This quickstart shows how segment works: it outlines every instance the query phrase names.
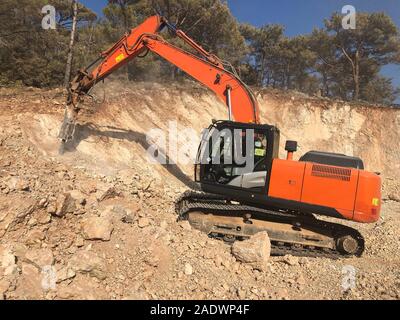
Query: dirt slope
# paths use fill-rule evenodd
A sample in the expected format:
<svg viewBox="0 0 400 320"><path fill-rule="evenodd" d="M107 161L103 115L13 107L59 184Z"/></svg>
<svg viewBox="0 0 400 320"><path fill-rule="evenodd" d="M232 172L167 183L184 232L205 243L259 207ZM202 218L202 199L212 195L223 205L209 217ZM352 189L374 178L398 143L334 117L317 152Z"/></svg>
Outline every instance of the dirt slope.
<svg viewBox="0 0 400 320"><path fill-rule="evenodd" d="M84 125L78 128L78 142L70 146L70 151L78 150L69 156L84 158L106 172L125 167L140 166L142 170L148 168L148 164L140 165L147 159L143 149L147 150L146 134L153 128L159 128L168 133L170 120L176 122L179 130L186 128L192 128L198 133L209 125L212 119L226 119L227 115L226 108L213 94L198 86L164 86L146 83L134 84L127 88L119 82L110 82L105 85L99 85L94 92L98 103L88 103L87 108L96 114L85 113ZM310 150L332 151L361 157L365 161L366 169L379 172L390 177L400 177L400 154L395 148L400 138L400 109L395 109L370 106L354 105L348 103L308 97L298 93L286 93L270 91L261 91L256 93L260 106L262 122L276 125L281 131L281 156L284 157L284 144L287 139L298 140L299 148L295 158ZM34 114L34 120L27 129L30 139L46 155L57 156L57 142L55 138L58 131L59 112L51 114L47 110L45 114ZM192 141L188 150L192 158L197 150L197 141ZM189 176L192 172L192 165L182 166L183 171ZM177 141L180 148L188 141ZM103 104L104 94L107 100ZM61 106L56 106L58 112Z"/></svg>
<svg viewBox="0 0 400 320"><path fill-rule="evenodd" d="M0 298L94 299L105 298L172 298L187 299L200 298L298 299L333 298L374 298L397 299L400 293L399 256L399 215L400 211L398 180L400 161L397 149L400 133L400 110L371 108L277 92L258 92L262 120L281 128L281 145L287 139L297 139L300 147L297 157L308 150L317 149L362 156L368 169L383 172L385 191L382 219L374 225L356 225L366 238L367 250L362 258L336 260L287 257L272 257L263 273L235 260L225 243L209 239L183 223L176 224L172 201L191 183L192 165L168 165L148 164L146 153L150 143L145 136L153 128L169 129L169 121L176 121L180 131L189 126L197 132L209 125L212 118L226 119L226 108L210 93L197 86L166 86L144 83L125 88L120 82L110 82L105 85L106 98L103 103L103 86L96 89L97 104L88 104L77 130L77 141L69 145L64 156L58 155L57 133L62 116L64 98L59 90L43 91L32 89L0 89L0 256ZM356 273L356 287L346 293L342 290L343 266L354 266ZM187 141L184 136L178 145L190 157L197 151L197 141Z"/></svg>

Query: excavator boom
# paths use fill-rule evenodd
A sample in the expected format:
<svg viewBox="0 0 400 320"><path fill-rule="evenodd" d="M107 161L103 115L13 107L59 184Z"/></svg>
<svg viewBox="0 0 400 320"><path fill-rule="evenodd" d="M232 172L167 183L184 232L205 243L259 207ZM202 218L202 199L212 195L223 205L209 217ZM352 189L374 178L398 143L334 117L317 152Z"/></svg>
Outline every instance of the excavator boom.
<svg viewBox="0 0 400 320"><path fill-rule="evenodd" d="M230 71L219 58L205 50L182 31L178 30L163 17L156 15L147 19L140 25L132 30L109 49L102 53L100 57L86 69L80 70L70 85L70 91L65 118L59 136L64 142L72 138L76 119L79 111L79 104L94 85L136 57L148 51L155 53L179 68L214 92L228 106L229 120L247 123L259 123L259 114L257 102L252 93L235 73L233 67ZM173 34L181 39L194 50L196 54L177 47L164 40L159 34L166 26Z"/></svg>

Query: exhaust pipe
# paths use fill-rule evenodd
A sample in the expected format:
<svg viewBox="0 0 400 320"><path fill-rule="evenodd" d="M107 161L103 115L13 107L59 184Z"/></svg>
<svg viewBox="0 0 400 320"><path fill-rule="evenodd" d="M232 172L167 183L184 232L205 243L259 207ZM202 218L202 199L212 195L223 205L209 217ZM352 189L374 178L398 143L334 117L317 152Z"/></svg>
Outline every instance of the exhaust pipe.
<svg viewBox="0 0 400 320"><path fill-rule="evenodd" d="M285 145L285 149L287 152L287 156L286 160L293 160L293 153L297 151L297 141L295 141L287 140Z"/></svg>

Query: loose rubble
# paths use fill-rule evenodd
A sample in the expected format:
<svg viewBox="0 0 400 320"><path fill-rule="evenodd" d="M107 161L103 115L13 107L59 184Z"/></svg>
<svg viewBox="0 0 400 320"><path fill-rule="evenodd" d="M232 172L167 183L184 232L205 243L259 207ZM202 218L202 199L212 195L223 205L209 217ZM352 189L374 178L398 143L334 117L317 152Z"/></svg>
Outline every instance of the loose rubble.
<svg viewBox="0 0 400 320"><path fill-rule="evenodd" d="M62 157L58 155L58 127L62 117L64 96L60 90L26 89L22 91L0 88L0 186L0 299L299 299L400 299L399 246L400 211L397 154L386 152L385 157L394 169L387 168L370 157L364 160L382 171L383 187L382 217L378 223L355 225L366 238L366 251L363 257L337 260L289 256L279 257L271 256L267 233L258 233L248 240L231 245L213 239L191 227L187 221L177 222L173 204L175 199L189 187L185 184L192 180L192 166L152 165L147 162L145 128L156 126L163 128L168 121L181 117L182 125L194 125L198 132L209 124L211 112L222 119L226 112L224 106L215 105L215 99L200 89L165 88L156 85L150 89L139 87L132 91L117 92L121 86L113 87L105 109L100 105L94 114L86 114L77 128L79 138ZM344 134L333 131L345 107L337 104L321 107L318 101L306 102L296 96L293 105L285 96L260 93L260 104L271 103L270 108L284 107L288 118L298 104L318 122L320 114L328 129L321 129L321 142L315 143L300 110L296 117L301 121L299 129L281 127L286 136L298 136L295 131L304 132L302 143L308 147L319 149L318 143L325 144L331 134L335 137L332 145L347 146L347 136L356 136L358 144L369 137L378 137L377 129L369 123L356 132L352 128L357 125L360 116L343 124ZM355 287L343 288L343 279L350 265L355 271ZM185 101L201 106L202 113L189 114L184 111ZM371 118L383 118L389 126L394 115L381 114L373 108ZM271 122L284 125L279 112L271 112ZM380 154L374 148L382 147L378 141L371 143L371 154ZM39 99L41 103L33 108L31 102ZM364 111L352 107L351 114ZM142 123L136 120L140 109ZM168 92L173 92L176 99L169 96Z"/></svg>

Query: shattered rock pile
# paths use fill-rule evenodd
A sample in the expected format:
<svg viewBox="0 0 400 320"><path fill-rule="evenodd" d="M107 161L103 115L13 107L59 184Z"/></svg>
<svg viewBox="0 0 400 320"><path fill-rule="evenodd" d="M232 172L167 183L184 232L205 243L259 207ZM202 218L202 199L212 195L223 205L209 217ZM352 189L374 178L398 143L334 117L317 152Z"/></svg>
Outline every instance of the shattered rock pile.
<svg viewBox="0 0 400 320"><path fill-rule="evenodd" d="M131 158L126 162L112 162L108 165L105 156L112 154L121 161L127 152L118 138L88 137L75 150L61 157L46 148L52 146L63 111L62 98L57 91L28 90L22 93L0 88L0 119L4 125L0 129L0 299L7 299L296 299L347 299L376 298L399 299L400 289L398 231L400 227L399 215L398 188L394 179L385 178L382 219L375 225L356 225L366 238L367 251L362 258L331 260L288 256L282 257L269 257L268 234L260 233L248 240L230 245L211 239L193 228L185 221L177 222L173 204L175 199L188 187L183 183L186 168L155 166ZM343 268L350 265L356 269L355 288L343 289ZM109 126L129 128L129 124L121 123L106 113L99 112L97 122L101 123L103 117ZM131 148L138 154L143 151L136 134L125 134ZM209 110L214 100L197 92L198 97L192 100L204 104L200 109ZM94 152L96 148L100 150L91 158L86 156L86 151ZM166 121L167 113L157 115L160 122ZM140 101L141 95L135 94L135 101ZM182 96L190 97L190 93L182 92ZM128 93L122 97L130 98Z"/></svg>

